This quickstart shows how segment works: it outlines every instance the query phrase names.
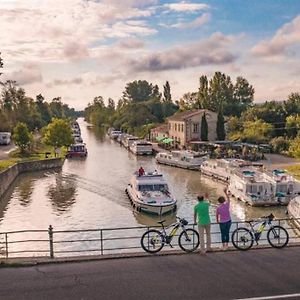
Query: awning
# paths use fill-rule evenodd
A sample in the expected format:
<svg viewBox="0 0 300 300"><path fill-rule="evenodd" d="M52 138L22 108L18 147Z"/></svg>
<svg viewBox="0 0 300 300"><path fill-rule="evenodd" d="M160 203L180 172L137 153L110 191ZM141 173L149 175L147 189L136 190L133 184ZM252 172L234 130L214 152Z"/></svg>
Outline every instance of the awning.
<svg viewBox="0 0 300 300"><path fill-rule="evenodd" d="M162 142L166 144L168 144L174 141L173 140L172 138L167 138L162 141Z"/></svg>
<svg viewBox="0 0 300 300"><path fill-rule="evenodd" d="M166 137L158 136L157 135L156 139L159 143L160 142L164 140L165 138L166 140Z"/></svg>

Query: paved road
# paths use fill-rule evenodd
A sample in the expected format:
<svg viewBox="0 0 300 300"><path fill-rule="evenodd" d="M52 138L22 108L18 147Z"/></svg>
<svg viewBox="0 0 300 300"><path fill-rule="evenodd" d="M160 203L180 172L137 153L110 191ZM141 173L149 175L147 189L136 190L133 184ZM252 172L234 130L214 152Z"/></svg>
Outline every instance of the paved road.
<svg viewBox="0 0 300 300"><path fill-rule="evenodd" d="M246 252L230 252L210 253L204 256L198 254L184 255L175 255L122 259L46 265L31 267L0 269L0 299L10 300L25 299L33 300L38 299L130 299L178 299L182 300L191 299L241 299L253 297L269 296L300 293L300 248L293 247L282 250L269 249L265 250L257 250ZM295 296L288 299L300 299Z"/></svg>

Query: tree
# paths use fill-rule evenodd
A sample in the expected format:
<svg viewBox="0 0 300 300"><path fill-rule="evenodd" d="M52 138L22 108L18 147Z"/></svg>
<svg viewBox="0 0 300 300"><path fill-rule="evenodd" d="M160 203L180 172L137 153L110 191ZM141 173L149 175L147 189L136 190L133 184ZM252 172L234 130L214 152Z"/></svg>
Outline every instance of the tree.
<svg viewBox="0 0 300 300"><path fill-rule="evenodd" d="M204 113L201 120L201 140L204 141L208 141L208 126L206 118L206 114Z"/></svg>
<svg viewBox="0 0 300 300"><path fill-rule="evenodd" d="M198 92L198 108L207 109L212 109L211 104L209 100L209 94L208 81L207 76L202 75L199 79L200 86Z"/></svg>
<svg viewBox="0 0 300 300"><path fill-rule="evenodd" d="M286 118L286 124L285 129L286 127L287 135L291 138L295 138L297 135L300 128L300 115L291 115Z"/></svg>
<svg viewBox="0 0 300 300"><path fill-rule="evenodd" d="M290 143L290 141L286 138L282 136L281 136L273 138L270 142L271 147L272 145L272 150L276 153L281 153L285 152L289 149Z"/></svg>
<svg viewBox="0 0 300 300"><path fill-rule="evenodd" d="M219 111L217 119L216 134L217 132L217 139L221 141L225 140L225 138L226 136L224 122L225 124L223 113L220 111Z"/></svg>
<svg viewBox="0 0 300 300"><path fill-rule="evenodd" d="M283 106L286 113L286 115L299 114L300 114L300 93L291 93L286 101L284 101Z"/></svg>
<svg viewBox="0 0 300 300"><path fill-rule="evenodd" d="M171 93L170 85L168 81L166 81L166 83L163 87L164 91L163 93L164 95L163 102L167 103L172 102L172 98Z"/></svg>
<svg viewBox="0 0 300 300"><path fill-rule="evenodd" d="M300 136L298 136L291 142L288 152L290 156L291 154L291 156L296 158L300 158Z"/></svg>
<svg viewBox="0 0 300 300"><path fill-rule="evenodd" d="M61 119L53 119L52 122L45 127L43 134L43 140L45 144L51 146L55 148L59 148L65 146L69 146L73 141L72 133L71 128L67 120Z"/></svg>
<svg viewBox="0 0 300 300"><path fill-rule="evenodd" d="M153 96L153 92L157 92L154 89L153 85L145 80L137 80L139 81L134 81L127 84L125 88L125 91L123 91L123 98L128 101L131 102L141 102L150 100Z"/></svg>
<svg viewBox="0 0 300 300"><path fill-rule="evenodd" d="M31 144L33 139L32 135L29 131L27 125L24 123L19 122L14 129L13 139L15 143L20 149L21 153L24 153L26 149L28 149L29 148Z"/></svg>
<svg viewBox="0 0 300 300"><path fill-rule="evenodd" d="M261 120L257 120L255 121L248 121L244 122L244 129L242 133L242 137L243 141L249 142L252 143L265 143L269 141L272 134L273 128L273 126Z"/></svg>
<svg viewBox="0 0 300 300"><path fill-rule="evenodd" d="M252 85L250 85L248 81L245 78L238 76L234 88L234 92L233 96L234 98L234 103L236 103L236 112L239 115L249 107L252 105L254 96L254 89Z"/></svg>

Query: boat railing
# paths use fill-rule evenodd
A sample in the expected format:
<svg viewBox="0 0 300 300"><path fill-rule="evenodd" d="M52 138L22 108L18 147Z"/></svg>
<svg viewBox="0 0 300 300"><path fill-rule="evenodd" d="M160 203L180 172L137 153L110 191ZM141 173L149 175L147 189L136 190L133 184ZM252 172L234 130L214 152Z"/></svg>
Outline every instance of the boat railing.
<svg viewBox="0 0 300 300"><path fill-rule="evenodd" d="M118 227L112 228L77 229L63 230L57 230L50 225L46 230L25 230L0 232L0 257L4 260L10 258L28 257L41 258L47 258L51 259L57 257L97 256L143 252L140 245L140 240L143 233L151 227L147 226ZM273 225L282 225L288 232L290 237L289 246L300 245L300 219L281 218L273 221ZM218 223L211 223L212 248L219 248L221 244L221 237ZM231 232L239 227L247 227L248 221L237 221L232 223ZM263 231L259 247L270 247L267 241L266 231ZM173 249L165 247L165 251L171 251L178 250L177 238L174 238ZM197 229L197 225L192 223L188 227ZM160 226L150 226L154 227L160 228Z"/></svg>

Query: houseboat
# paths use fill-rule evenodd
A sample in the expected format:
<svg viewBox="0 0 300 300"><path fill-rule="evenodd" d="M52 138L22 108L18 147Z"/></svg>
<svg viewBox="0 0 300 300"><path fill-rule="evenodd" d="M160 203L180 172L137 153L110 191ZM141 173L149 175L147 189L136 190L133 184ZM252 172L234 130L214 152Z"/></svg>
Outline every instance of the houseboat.
<svg viewBox="0 0 300 300"><path fill-rule="evenodd" d="M274 188L274 197L276 197L278 201L282 203L283 204L288 204L290 200L294 198L300 194L300 182L296 180L293 176L289 174L284 170L279 169L275 169L271 171L269 171L264 173L266 178L273 184Z"/></svg>
<svg viewBox="0 0 300 300"><path fill-rule="evenodd" d="M264 206L279 205L281 204L275 196L274 198L274 187L271 181L266 178L264 173L259 171L254 168L249 168L245 169L236 171L231 175L229 184L228 189L231 195L244 202L252 206Z"/></svg>
<svg viewBox="0 0 300 300"><path fill-rule="evenodd" d="M66 158L70 158L79 157L83 158L87 156L88 152L87 153L86 145L83 143L80 143L71 145L70 146L66 154Z"/></svg>
<svg viewBox="0 0 300 300"><path fill-rule="evenodd" d="M129 135L130 136L125 137L123 141L123 144L125 148L130 149L130 147L133 143L134 142L139 140L139 138L138 137Z"/></svg>
<svg viewBox="0 0 300 300"><path fill-rule="evenodd" d="M260 164L254 164L250 162L240 159L208 159L200 166L200 170L202 174L221 181L228 183L232 174L233 174L235 170L240 170L242 169L250 166L261 167L264 165Z"/></svg>
<svg viewBox="0 0 300 300"><path fill-rule="evenodd" d="M162 174L146 173L140 176L138 174L134 174L129 183L126 189L126 192L134 207L139 211L153 214L160 215L171 212L176 210L176 201L171 195L169 190L168 185Z"/></svg>
<svg viewBox="0 0 300 300"><path fill-rule="evenodd" d="M294 222L297 228L300 229L300 196L298 196L292 199L291 199L287 207L287 211L289 216Z"/></svg>
<svg viewBox="0 0 300 300"><path fill-rule="evenodd" d="M111 137L109 138L116 140L121 133L122 135L122 132L118 130L114 130L112 131L111 131L109 136Z"/></svg>
<svg viewBox="0 0 300 300"><path fill-rule="evenodd" d="M155 158L157 162L158 163L176 167L194 170L199 170L199 169L202 164L207 158L207 156L203 156L203 154L199 154L198 152L185 150L175 150L170 153L164 152L158 153Z"/></svg>
<svg viewBox="0 0 300 300"><path fill-rule="evenodd" d="M137 155L152 155L153 151L152 145L151 143L144 140L137 140L132 143L129 149L130 149L130 151Z"/></svg>

